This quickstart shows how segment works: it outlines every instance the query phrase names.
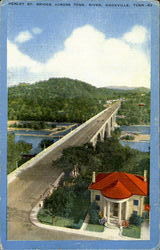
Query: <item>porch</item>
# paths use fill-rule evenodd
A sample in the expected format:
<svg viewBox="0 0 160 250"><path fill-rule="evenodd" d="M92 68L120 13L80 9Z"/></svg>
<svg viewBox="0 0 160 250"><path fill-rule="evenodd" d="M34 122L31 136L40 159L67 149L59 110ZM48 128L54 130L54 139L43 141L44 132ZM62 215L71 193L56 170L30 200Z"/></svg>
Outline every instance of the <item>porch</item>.
<svg viewBox="0 0 160 250"><path fill-rule="evenodd" d="M128 199L119 200L115 200L111 199L105 197L104 200L103 215L106 219L108 224L120 225L122 221L123 220L127 220L128 218Z"/></svg>

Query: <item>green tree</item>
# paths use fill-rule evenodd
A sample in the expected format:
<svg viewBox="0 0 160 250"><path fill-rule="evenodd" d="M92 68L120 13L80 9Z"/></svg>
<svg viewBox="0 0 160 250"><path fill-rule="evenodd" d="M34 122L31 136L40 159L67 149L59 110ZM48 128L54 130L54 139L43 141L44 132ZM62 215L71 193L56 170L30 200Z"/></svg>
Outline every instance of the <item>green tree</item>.
<svg viewBox="0 0 160 250"><path fill-rule="evenodd" d="M32 148L32 145L24 142L22 141L15 143L14 140L14 134L8 134L8 138L7 159L8 157L7 162L8 167L7 170L8 174L14 170L19 166L19 162L23 159L22 158L21 154L24 153L24 154L28 154Z"/></svg>

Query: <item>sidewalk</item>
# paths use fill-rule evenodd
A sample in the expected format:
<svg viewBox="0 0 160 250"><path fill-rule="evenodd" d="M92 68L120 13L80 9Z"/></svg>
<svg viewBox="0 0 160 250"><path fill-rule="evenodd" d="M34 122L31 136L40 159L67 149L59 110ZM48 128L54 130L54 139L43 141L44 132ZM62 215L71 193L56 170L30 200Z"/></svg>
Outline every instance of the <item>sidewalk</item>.
<svg viewBox="0 0 160 250"><path fill-rule="evenodd" d="M149 228L150 230L149 221L145 221L142 223L141 230L141 239L145 240L149 240L150 238L150 232Z"/></svg>

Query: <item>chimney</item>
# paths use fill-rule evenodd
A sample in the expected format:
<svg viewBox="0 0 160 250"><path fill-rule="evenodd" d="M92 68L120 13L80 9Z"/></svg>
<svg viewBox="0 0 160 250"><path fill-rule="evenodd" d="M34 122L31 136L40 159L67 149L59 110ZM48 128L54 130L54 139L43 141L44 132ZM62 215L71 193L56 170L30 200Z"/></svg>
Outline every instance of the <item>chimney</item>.
<svg viewBox="0 0 160 250"><path fill-rule="evenodd" d="M97 173L93 172L92 177L92 183L95 183L96 181L96 174Z"/></svg>
<svg viewBox="0 0 160 250"><path fill-rule="evenodd" d="M144 170L144 182L147 182L147 170Z"/></svg>

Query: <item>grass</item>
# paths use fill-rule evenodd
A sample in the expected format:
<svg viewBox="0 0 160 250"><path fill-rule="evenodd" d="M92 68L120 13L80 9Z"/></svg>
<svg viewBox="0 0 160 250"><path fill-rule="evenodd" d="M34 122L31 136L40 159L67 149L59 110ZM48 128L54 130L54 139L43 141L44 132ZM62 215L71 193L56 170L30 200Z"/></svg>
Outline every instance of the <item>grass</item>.
<svg viewBox="0 0 160 250"><path fill-rule="evenodd" d="M38 220L42 223L57 226L63 227L67 227L72 228L72 227L74 223L74 228L80 229L79 228L81 227L87 213L90 203L89 199L80 199L80 197L76 197L73 203L73 206L71 216L70 214L69 218L64 218L66 217L56 215L55 218L55 223L53 223L53 217L49 210L47 209L42 208L39 212L38 215Z"/></svg>
<svg viewBox="0 0 160 250"><path fill-rule="evenodd" d="M86 228L87 231L99 232L103 232L104 230L104 226L102 225L92 224L88 224Z"/></svg>
<svg viewBox="0 0 160 250"><path fill-rule="evenodd" d="M45 209L42 208L39 213L38 216L38 220L42 223L56 226L65 227L71 227L74 221L74 219L70 218L66 218L59 216L55 216L55 223L53 223L53 217L51 213L50 214L49 210Z"/></svg>
<svg viewBox="0 0 160 250"><path fill-rule="evenodd" d="M53 223L54 226L65 227L72 227L72 225L74 221L74 220L70 218L66 218L59 216L55 216L55 223Z"/></svg>
<svg viewBox="0 0 160 250"><path fill-rule="evenodd" d="M125 236L135 238L140 238L141 234L141 227L139 226L131 225L127 228L123 228L123 230L122 235Z"/></svg>

